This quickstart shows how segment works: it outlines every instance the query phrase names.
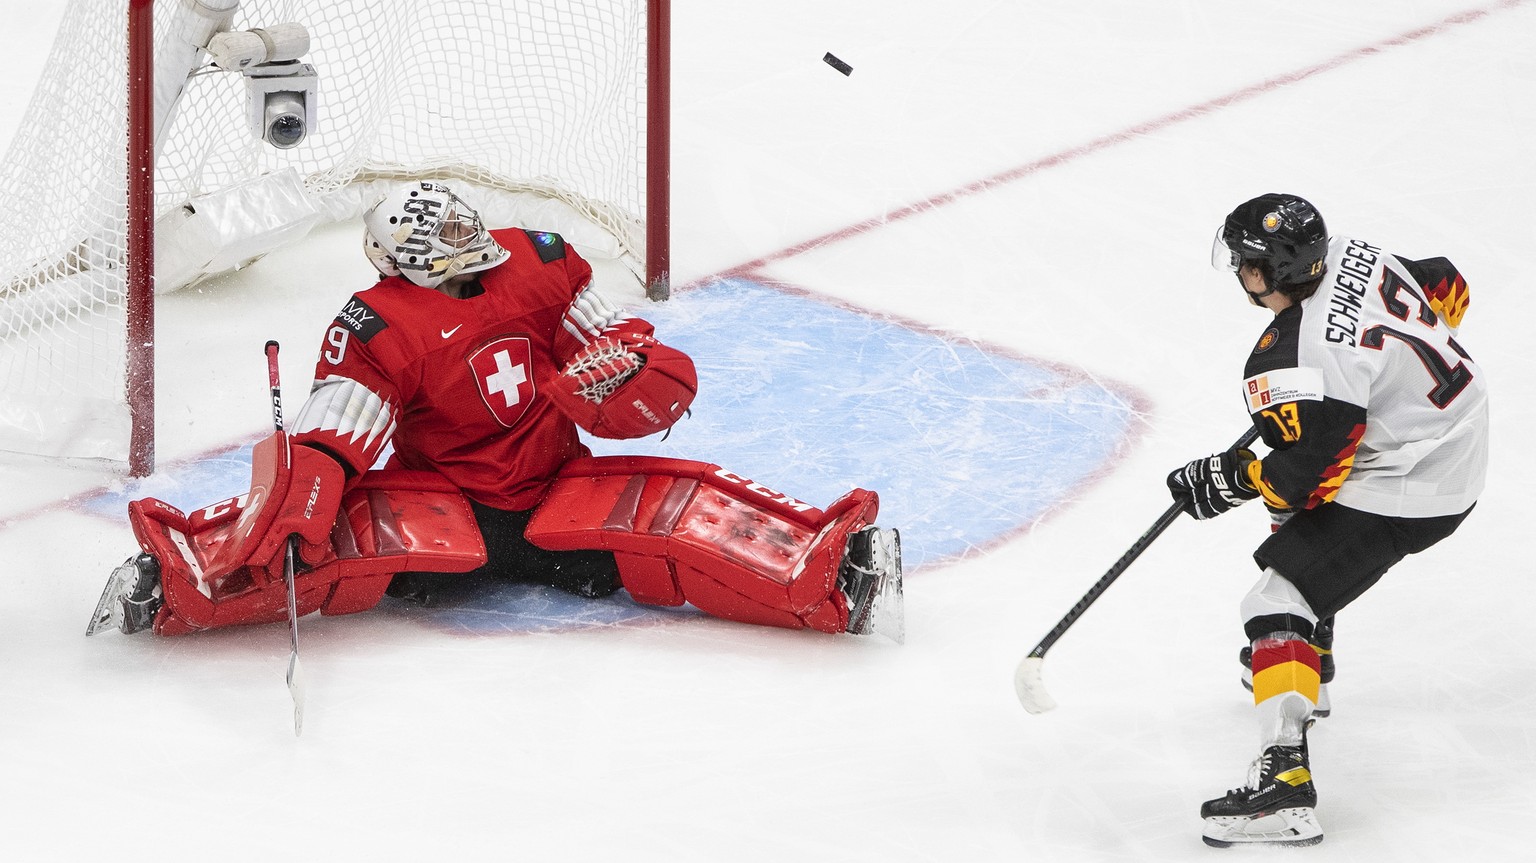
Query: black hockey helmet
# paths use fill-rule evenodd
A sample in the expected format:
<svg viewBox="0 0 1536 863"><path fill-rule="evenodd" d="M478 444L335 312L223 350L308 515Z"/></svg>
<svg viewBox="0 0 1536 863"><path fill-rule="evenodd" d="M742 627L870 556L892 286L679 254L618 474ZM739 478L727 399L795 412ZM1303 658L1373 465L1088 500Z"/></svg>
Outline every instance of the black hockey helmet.
<svg viewBox="0 0 1536 863"><path fill-rule="evenodd" d="M1312 203L1296 195L1269 193L1246 201L1230 213L1217 233L1212 250L1212 265L1218 269L1236 272L1242 263L1256 263L1264 273L1272 289L1285 289L1310 282L1324 275L1329 236L1324 221Z"/></svg>

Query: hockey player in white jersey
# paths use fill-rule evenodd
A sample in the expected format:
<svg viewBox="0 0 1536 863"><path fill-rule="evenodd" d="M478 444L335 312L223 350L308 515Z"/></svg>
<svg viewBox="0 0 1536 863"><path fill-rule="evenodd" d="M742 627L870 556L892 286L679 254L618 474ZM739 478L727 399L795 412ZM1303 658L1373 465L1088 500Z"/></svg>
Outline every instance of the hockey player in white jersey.
<svg viewBox="0 0 1536 863"><path fill-rule="evenodd" d="M1250 301L1275 313L1247 360L1241 397L1270 452L1261 459L1243 448L1195 460L1168 475L1169 490L1197 520L1214 517L1250 499L1262 498L1274 516L1274 530L1253 555L1263 574L1241 603L1253 695L1261 727L1261 747L1244 786L1202 805L1205 842L1221 847L1239 843L1312 844L1322 839L1305 736L1331 674L1332 617L1380 579L1392 565L1452 534L1471 510L1484 485L1488 444L1488 397L1483 373L1455 337L1468 304L1468 285L1446 258L1410 260L1353 237L1329 237L1322 217L1309 202L1292 194L1265 194L1241 204L1226 218L1214 241L1212 266L1235 273Z"/></svg>

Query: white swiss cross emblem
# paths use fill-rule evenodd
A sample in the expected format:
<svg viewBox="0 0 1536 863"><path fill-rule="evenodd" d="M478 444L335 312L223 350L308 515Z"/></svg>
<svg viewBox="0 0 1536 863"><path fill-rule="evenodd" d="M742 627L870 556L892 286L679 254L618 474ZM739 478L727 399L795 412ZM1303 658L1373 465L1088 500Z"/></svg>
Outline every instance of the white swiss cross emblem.
<svg viewBox="0 0 1536 863"><path fill-rule="evenodd" d="M484 403L500 424L509 429L520 420L531 404L534 396L534 388L531 378L531 345L526 337L503 337L481 347L469 355L468 361Z"/></svg>

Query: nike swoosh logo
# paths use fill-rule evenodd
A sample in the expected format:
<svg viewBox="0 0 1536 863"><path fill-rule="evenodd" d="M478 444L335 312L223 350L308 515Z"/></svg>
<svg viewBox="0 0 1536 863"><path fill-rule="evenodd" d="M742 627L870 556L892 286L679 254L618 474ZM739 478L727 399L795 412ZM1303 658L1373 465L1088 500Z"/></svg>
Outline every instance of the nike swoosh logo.
<svg viewBox="0 0 1536 863"><path fill-rule="evenodd" d="M462 326L462 325L457 326L450 330L440 330L442 338L446 339L449 338L457 332Z"/></svg>

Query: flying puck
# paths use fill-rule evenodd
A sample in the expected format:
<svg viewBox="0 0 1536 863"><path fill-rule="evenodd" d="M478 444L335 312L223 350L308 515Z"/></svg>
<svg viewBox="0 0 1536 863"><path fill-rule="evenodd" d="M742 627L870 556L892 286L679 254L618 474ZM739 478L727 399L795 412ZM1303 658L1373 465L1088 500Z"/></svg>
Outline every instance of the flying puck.
<svg viewBox="0 0 1536 863"><path fill-rule="evenodd" d="M823 58L826 63L846 76L850 76L852 71L852 67L829 52Z"/></svg>

